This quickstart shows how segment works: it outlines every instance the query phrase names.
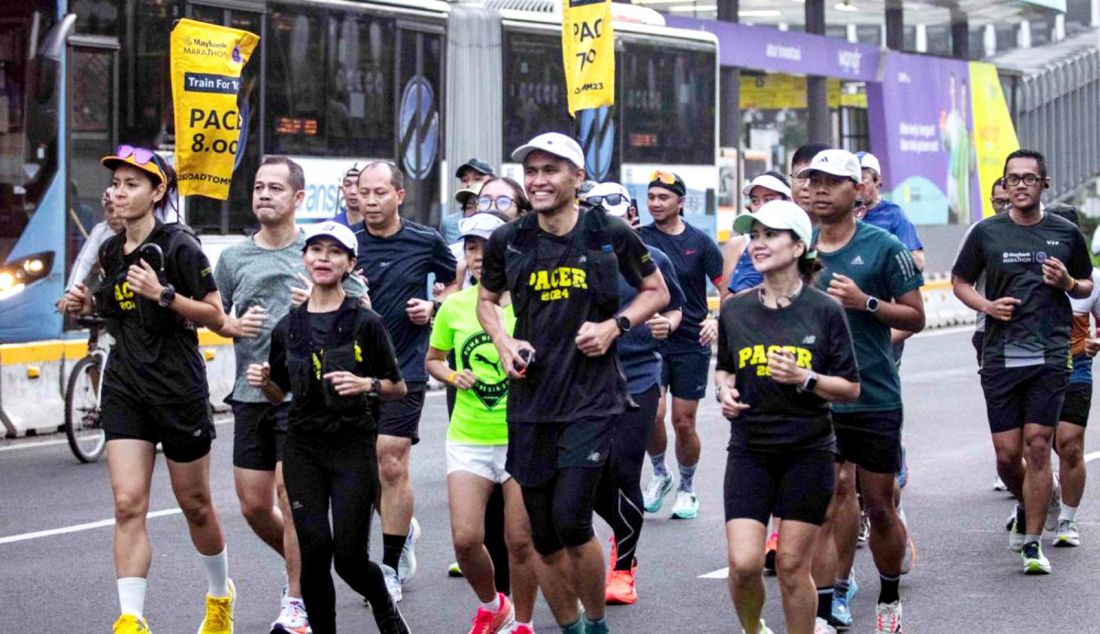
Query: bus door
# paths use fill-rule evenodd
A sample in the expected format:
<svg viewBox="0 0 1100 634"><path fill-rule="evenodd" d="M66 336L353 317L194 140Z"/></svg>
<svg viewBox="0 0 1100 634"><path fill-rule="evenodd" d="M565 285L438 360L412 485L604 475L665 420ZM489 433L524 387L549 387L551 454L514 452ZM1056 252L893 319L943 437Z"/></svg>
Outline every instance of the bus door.
<svg viewBox="0 0 1100 634"><path fill-rule="evenodd" d="M100 163L100 158L115 151L118 139L119 85L118 66L120 42L114 37L72 35L68 38L66 150L62 158L67 162L65 276L67 280L77 254L95 225L103 219L101 199L111 180L110 174Z"/></svg>
<svg viewBox="0 0 1100 634"><path fill-rule="evenodd" d="M424 25L399 23L397 44L396 103L396 125L395 154L398 165L406 176L406 198L403 205L404 215L429 226L438 226L442 217L440 164L443 157L443 83L444 43L443 30Z"/></svg>

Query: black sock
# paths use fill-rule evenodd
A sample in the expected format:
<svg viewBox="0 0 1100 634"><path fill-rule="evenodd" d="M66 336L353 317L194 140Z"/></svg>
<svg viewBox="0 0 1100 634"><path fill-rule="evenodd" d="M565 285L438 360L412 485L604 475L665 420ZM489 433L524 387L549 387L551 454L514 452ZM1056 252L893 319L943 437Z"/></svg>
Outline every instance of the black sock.
<svg viewBox="0 0 1100 634"><path fill-rule="evenodd" d="M383 563L397 571L401 554L407 538L406 534L397 535L383 534Z"/></svg>
<svg viewBox="0 0 1100 634"><path fill-rule="evenodd" d="M1019 533L1026 534L1027 532L1026 527L1026 516L1023 504L1022 503L1017 505L1016 510L1016 529Z"/></svg>
<svg viewBox="0 0 1100 634"><path fill-rule="evenodd" d="M831 609L833 593L833 586L817 587L817 616L828 621L831 614Z"/></svg>
<svg viewBox="0 0 1100 634"><path fill-rule="evenodd" d="M887 604L899 601L899 588L900 576L891 577L880 574L880 594L877 602Z"/></svg>

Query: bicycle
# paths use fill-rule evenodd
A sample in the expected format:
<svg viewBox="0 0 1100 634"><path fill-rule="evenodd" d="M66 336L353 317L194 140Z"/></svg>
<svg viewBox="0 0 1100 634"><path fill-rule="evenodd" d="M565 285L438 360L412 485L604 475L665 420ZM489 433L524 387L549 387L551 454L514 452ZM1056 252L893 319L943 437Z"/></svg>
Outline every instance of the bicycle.
<svg viewBox="0 0 1100 634"><path fill-rule="evenodd" d="M77 317L76 323L89 329L88 353L75 364L68 378L65 396L65 431L72 452L83 464L97 461L104 451L106 442L105 433L100 424L100 409L102 393L102 380L110 349L100 344L100 330L104 323L102 318L92 315Z"/></svg>

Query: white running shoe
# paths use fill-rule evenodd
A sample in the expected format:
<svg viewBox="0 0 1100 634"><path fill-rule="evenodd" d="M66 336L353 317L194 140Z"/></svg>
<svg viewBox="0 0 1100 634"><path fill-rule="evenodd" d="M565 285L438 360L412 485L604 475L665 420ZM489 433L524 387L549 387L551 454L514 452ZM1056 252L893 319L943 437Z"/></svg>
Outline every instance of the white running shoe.
<svg viewBox="0 0 1100 634"><path fill-rule="evenodd" d="M416 575L418 568L415 549L421 535L421 528L419 523L415 517L410 519L409 531L399 561L397 571L398 577L402 583L409 581Z"/></svg>
<svg viewBox="0 0 1100 634"><path fill-rule="evenodd" d="M655 476L648 482L643 492L643 500L645 511L649 513L655 513L659 511L663 503L664 497L672 490L673 484L672 475L667 473L663 476Z"/></svg>
<svg viewBox="0 0 1100 634"><path fill-rule="evenodd" d="M1060 519L1058 523L1057 535L1052 539L1052 546L1057 547L1075 547L1080 546L1080 538L1076 521L1071 520Z"/></svg>
<svg viewBox="0 0 1100 634"><path fill-rule="evenodd" d="M309 625L308 618L303 602L299 599L284 599L279 617L271 625L271 634L311 634L312 630Z"/></svg>
<svg viewBox="0 0 1100 634"><path fill-rule="evenodd" d="M395 603L401 602L403 590L401 581L396 571L391 567L384 564L379 564L383 573L387 589L392 598Z"/></svg>
<svg viewBox="0 0 1100 634"><path fill-rule="evenodd" d="M1060 487L1056 483L1052 489L1051 496L1049 501L1047 514L1044 527L1046 531L1055 531L1058 527L1058 522L1061 509L1061 492Z"/></svg>
<svg viewBox="0 0 1100 634"><path fill-rule="evenodd" d="M875 634L902 634L902 607L899 600L888 604L879 602L876 606L876 619Z"/></svg>
<svg viewBox="0 0 1100 634"><path fill-rule="evenodd" d="M696 518L699 510L699 502L696 494L692 491L678 491L676 497L671 514L672 519L676 519L687 520Z"/></svg>
<svg viewBox="0 0 1100 634"><path fill-rule="evenodd" d="M761 618L758 631L758 634L774 634L774 632L766 625L765 620ZM746 634L744 629L742 629L742 634Z"/></svg>
<svg viewBox="0 0 1100 634"><path fill-rule="evenodd" d="M1014 552L1020 553L1023 548L1026 536L1024 527L1017 526L1017 521L1015 516L1012 521L1012 528L1009 537L1008 548Z"/></svg>
<svg viewBox="0 0 1100 634"><path fill-rule="evenodd" d="M995 476L995 480L993 486L993 491L1007 491L1007 486L1000 477L999 475Z"/></svg>
<svg viewBox="0 0 1100 634"><path fill-rule="evenodd" d="M816 617L815 620L813 634L837 634L837 629L832 626L824 619L820 617Z"/></svg>

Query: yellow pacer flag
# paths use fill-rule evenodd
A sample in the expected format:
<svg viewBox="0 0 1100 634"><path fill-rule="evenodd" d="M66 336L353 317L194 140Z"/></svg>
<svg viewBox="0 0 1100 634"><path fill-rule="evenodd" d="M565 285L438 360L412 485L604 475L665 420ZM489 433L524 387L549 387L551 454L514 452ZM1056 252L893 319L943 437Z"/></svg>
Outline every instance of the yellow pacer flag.
<svg viewBox="0 0 1100 634"><path fill-rule="evenodd" d="M259 36L249 32L181 18L172 29L170 64L175 116L176 162L180 195L201 195L219 199L227 199L239 144L241 121L237 100L241 85L241 72L259 42Z"/></svg>
<svg viewBox="0 0 1100 634"><path fill-rule="evenodd" d="M611 0L563 0L562 45L569 113L573 117L578 109L590 109L614 105L614 81L615 71L614 34L612 25Z"/></svg>
<svg viewBox="0 0 1100 634"><path fill-rule="evenodd" d="M1004 157L1019 148L1019 143L1002 89L996 67L987 63L971 62L968 67L971 81L972 120L974 124L974 144L976 153L983 217L989 217L995 213L988 195L994 182L1003 176Z"/></svg>

